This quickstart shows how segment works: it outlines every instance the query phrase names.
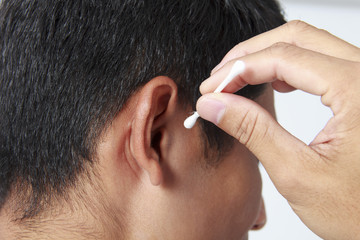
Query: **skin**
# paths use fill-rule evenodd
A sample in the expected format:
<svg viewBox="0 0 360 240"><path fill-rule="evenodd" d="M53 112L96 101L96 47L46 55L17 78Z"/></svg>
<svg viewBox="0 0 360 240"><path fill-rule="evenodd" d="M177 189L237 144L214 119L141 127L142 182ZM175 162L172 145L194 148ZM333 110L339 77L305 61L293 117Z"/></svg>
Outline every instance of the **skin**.
<svg viewBox="0 0 360 240"><path fill-rule="evenodd" d="M65 239L204 239L231 239L242 240L247 239L249 229L259 229L267 222L261 194L261 180L258 168L258 161L251 152L237 141L231 150L221 158L221 162L215 167L207 164L208 159L204 157L204 141L198 124L190 130L184 128L182 123L192 109L185 109L178 100L176 84L168 77L156 77L150 81L131 97L126 105L101 136L97 149L97 160L93 182L81 185L75 189L72 199L57 205L61 210L57 216L45 215L31 225L38 231L27 231L26 236L32 239ZM24 235L24 227L9 221L9 211L4 210L0 217L0 234L7 239L16 239ZM268 86L264 93L256 100L273 115L273 91ZM216 152L208 149L209 157L217 156ZM83 199L76 199L76 193L81 191ZM77 226L76 236L71 226Z"/></svg>
<svg viewBox="0 0 360 240"><path fill-rule="evenodd" d="M258 169L257 159L240 143L236 143L230 152L222 158L221 163L216 167L207 166L203 153L203 141L198 124L192 130L188 130L183 127L183 121L188 116L189 110L185 111L178 102L176 86L170 78L160 77L154 79L130 100L125 112L134 112L134 116L122 115L132 123L124 131L129 138L124 140L129 142L129 149L122 152L129 153L123 158L131 168L127 169L128 175L128 180L134 188L127 209L127 216L129 220L129 234L126 239L247 239L247 231L252 228L261 228L265 223L266 219L261 197L261 181ZM273 111L273 92L269 89L258 99L269 111ZM151 137L160 131L162 136L157 147L151 147ZM120 119L111 126L110 132L119 132L111 129L123 126L124 119ZM109 140L117 136L107 136ZM149 123L144 122L144 115ZM110 186L114 181L109 179ZM126 143L117 145L126 146Z"/></svg>
<svg viewBox="0 0 360 240"><path fill-rule="evenodd" d="M251 150L263 164L278 190L288 201L295 212L310 229L324 239L360 239L360 208L358 204L360 197L359 189L360 185L360 107L360 49L324 31L299 21L294 21L239 44L233 48L213 71L211 77L202 84L200 90L204 94L197 104L197 110L201 117L213 122ZM265 109L251 101L231 94L246 84L271 83L274 89L283 92L299 89L320 96L323 104L329 107L334 115L311 144L307 145L297 139L281 127ZM235 60L245 61L246 69L224 90L226 93L216 95L210 94L230 69Z"/></svg>

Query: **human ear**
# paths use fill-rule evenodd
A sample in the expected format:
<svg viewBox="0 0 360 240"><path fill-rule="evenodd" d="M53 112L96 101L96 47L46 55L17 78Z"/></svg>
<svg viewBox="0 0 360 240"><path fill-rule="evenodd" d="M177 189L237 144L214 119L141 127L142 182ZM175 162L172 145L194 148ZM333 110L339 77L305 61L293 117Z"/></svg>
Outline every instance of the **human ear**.
<svg viewBox="0 0 360 240"><path fill-rule="evenodd" d="M135 116L132 122L131 131L130 144L131 154L138 164L148 175L152 184L156 186L161 184L163 180L163 171L161 167L162 154L166 147L166 144L162 144L163 138L163 131L167 123L174 115L176 107L177 97L177 87L173 80L167 77L159 76L151 80L141 88L140 92L136 93L138 100L135 109Z"/></svg>

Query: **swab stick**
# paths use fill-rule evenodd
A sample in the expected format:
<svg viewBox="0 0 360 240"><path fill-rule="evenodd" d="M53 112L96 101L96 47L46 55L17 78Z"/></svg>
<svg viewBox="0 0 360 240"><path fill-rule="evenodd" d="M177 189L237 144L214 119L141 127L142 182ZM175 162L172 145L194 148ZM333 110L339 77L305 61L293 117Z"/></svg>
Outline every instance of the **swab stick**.
<svg viewBox="0 0 360 240"><path fill-rule="evenodd" d="M214 93L220 93L233 79L235 77L245 71L245 63L242 61L239 60L235 62L231 69L229 73L220 85L215 89ZM188 129L191 129L195 124L200 115L195 111L195 112L184 121L184 127Z"/></svg>

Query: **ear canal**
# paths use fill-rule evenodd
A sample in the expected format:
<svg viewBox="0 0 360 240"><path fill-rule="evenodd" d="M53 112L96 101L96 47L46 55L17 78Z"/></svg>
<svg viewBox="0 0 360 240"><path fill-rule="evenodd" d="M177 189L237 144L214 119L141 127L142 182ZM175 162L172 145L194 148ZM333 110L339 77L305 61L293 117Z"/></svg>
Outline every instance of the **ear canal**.
<svg viewBox="0 0 360 240"><path fill-rule="evenodd" d="M161 143L162 135L161 131L159 131L155 133L152 137L151 142L151 146L158 155L159 157L159 162L161 159L161 149L160 145Z"/></svg>

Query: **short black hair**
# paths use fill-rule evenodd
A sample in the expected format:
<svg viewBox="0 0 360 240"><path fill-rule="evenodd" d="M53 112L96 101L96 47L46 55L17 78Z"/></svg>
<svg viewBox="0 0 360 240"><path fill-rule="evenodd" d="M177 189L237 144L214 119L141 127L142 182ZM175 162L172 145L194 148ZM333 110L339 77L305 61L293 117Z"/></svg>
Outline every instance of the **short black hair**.
<svg viewBox="0 0 360 240"><path fill-rule="evenodd" d="M158 0L154 1L140 0L3 0L0 11L0 78L1 121L0 138L0 207L1 209L15 184L20 184L20 189L30 193L23 209L24 218L33 217L43 209L44 203L53 197L64 194L69 186L74 185L78 175L94 162L94 156L98 137L119 111L133 93L153 78L160 75L170 76L178 85L179 97L184 105L194 107L199 95L198 86L209 74L211 70L234 45L251 37L286 23L276 0ZM208 143L220 150L226 146L223 139L224 134L213 125L201 122ZM262 86L248 86L240 94L254 99L261 92Z"/></svg>

